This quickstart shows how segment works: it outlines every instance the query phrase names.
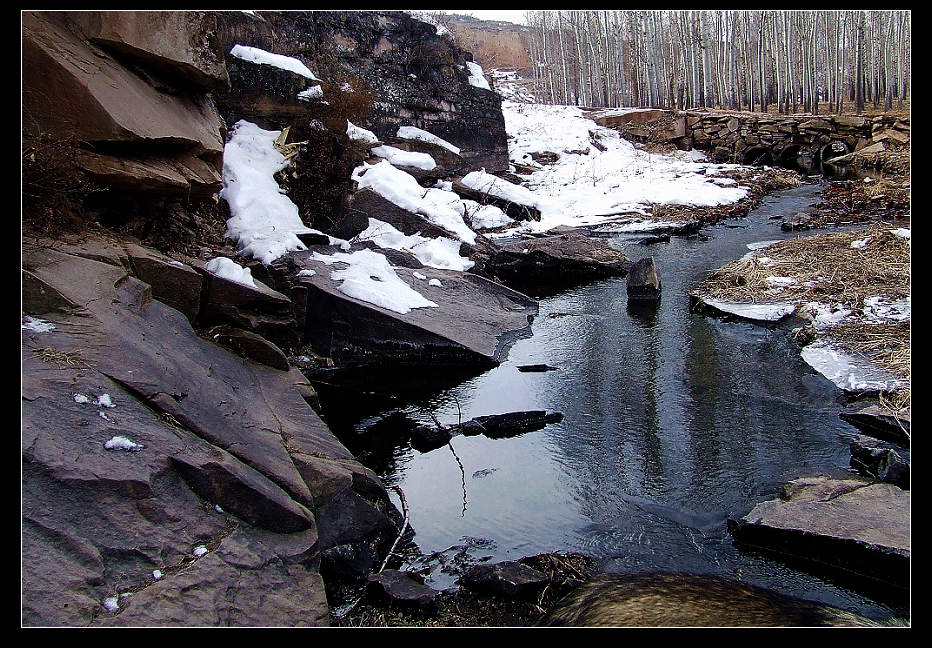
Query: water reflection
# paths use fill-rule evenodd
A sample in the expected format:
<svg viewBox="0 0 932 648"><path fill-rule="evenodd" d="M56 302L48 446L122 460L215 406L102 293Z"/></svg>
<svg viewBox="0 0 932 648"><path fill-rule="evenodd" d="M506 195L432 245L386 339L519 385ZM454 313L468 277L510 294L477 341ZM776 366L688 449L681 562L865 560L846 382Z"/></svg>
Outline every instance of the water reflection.
<svg viewBox="0 0 932 648"><path fill-rule="evenodd" d="M370 419L344 417L342 430L330 422L341 438L369 439L371 466L405 491L418 546L427 553L459 544L465 536L487 540L483 550L499 561L547 551L583 551L604 559L611 570L676 569L720 574L882 617L892 612L869 598L771 560L734 549L727 531L726 518L742 516L756 503L775 494L780 484L806 473L848 474L848 444L857 433L837 416L836 388L804 365L787 331L690 314L686 294L711 270L746 253L746 243L785 237L771 215L801 210L819 198L819 187L807 186L765 199L743 229L714 228L708 241L677 238L650 251L664 275L664 300L650 309L628 305L624 279L601 280L542 300L531 338L517 341L503 365L427 395L395 389L392 409ZM455 456L443 448L424 454L413 451L404 439L404 425L429 420L428 409L444 424L483 415L530 409L564 412L564 422L510 439L454 437ZM548 364L559 370L522 374L517 365ZM631 246L629 255L636 258L644 249ZM464 512L463 488L468 489L468 506Z"/></svg>

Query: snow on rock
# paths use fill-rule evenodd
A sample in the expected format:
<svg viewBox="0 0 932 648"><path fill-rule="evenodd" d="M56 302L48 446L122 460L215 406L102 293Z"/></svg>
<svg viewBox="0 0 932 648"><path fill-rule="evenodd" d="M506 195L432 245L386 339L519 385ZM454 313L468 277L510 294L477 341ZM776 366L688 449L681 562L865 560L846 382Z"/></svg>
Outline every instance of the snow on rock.
<svg viewBox="0 0 932 648"><path fill-rule="evenodd" d="M197 545L193 550L193 556L200 557L206 554L208 551L205 545Z"/></svg>
<svg viewBox="0 0 932 648"><path fill-rule="evenodd" d="M371 131L355 125L347 120L347 135L351 140L374 144L379 141L377 136Z"/></svg>
<svg viewBox="0 0 932 648"><path fill-rule="evenodd" d="M155 569L157 570L153 570L152 575L153 579L156 580L160 580L163 576L163 574L161 570Z"/></svg>
<svg viewBox="0 0 932 648"><path fill-rule="evenodd" d="M306 269L305 269L298 271L297 276L301 277L304 276L312 276L316 274L315 270Z"/></svg>
<svg viewBox="0 0 932 648"><path fill-rule="evenodd" d="M462 240L474 246L477 235L465 223L463 219L464 207L459 197L454 193L433 188L424 190L413 176L393 166L386 160L373 165L365 163L353 171L352 177L358 184L358 189L369 188L396 205L411 212L422 215L431 222L457 235Z"/></svg>
<svg viewBox="0 0 932 648"><path fill-rule="evenodd" d="M872 237L868 237L863 239L853 241L850 246L851 248L860 249L866 247Z"/></svg>
<svg viewBox="0 0 932 648"><path fill-rule="evenodd" d="M408 151L389 146L384 145L370 149L374 155L385 159L391 164L395 166L405 166L430 171L436 168L436 163L431 155L425 153Z"/></svg>
<svg viewBox="0 0 932 648"><path fill-rule="evenodd" d="M423 265L435 268L462 271L468 270L474 266L474 262L459 255L460 242L446 237L428 238L418 234L406 235L387 222L376 219L370 217L368 228L355 237L359 240L367 240L375 242L379 247L411 251Z"/></svg>
<svg viewBox="0 0 932 648"><path fill-rule="evenodd" d="M472 200L462 199L465 210L465 215L474 229L489 229L501 227L514 222L503 210L494 205L483 205ZM449 183L451 187L453 183Z"/></svg>
<svg viewBox="0 0 932 648"><path fill-rule="evenodd" d="M89 397L83 394L75 393L73 397L74 402L81 404L90 403L91 401Z"/></svg>
<svg viewBox="0 0 932 648"><path fill-rule="evenodd" d="M461 149L443 139L424 130L411 126L401 126L398 130L396 136L402 139L415 140L422 141L435 144L447 149L456 154L459 154Z"/></svg>
<svg viewBox="0 0 932 648"><path fill-rule="evenodd" d="M320 85L316 85L299 92L297 96L298 99L309 102L319 100L323 98L323 90Z"/></svg>
<svg viewBox="0 0 932 648"><path fill-rule="evenodd" d="M704 303L713 308L722 312L751 320L775 322L795 312L797 306L788 302L764 303L743 303L707 298L703 298Z"/></svg>
<svg viewBox="0 0 932 648"><path fill-rule="evenodd" d="M540 199L536 193L522 186L512 183L502 178L488 173L484 169L471 172L462 178L462 184L472 189L518 204L534 207L543 212L549 205L547 201Z"/></svg>
<svg viewBox="0 0 932 648"><path fill-rule="evenodd" d="M119 597L117 596L106 597L102 602L102 605L110 612L116 612L119 608Z"/></svg>
<svg viewBox="0 0 932 648"><path fill-rule="evenodd" d="M273 145L281 131L267 131L248 121L241 120L234 125L230 139L224 148L223 163L223 188L219 195L228 202L232 216L227 222L227 237L237 241L240 253L254 257L267 265L287 252L307 249L298 238L296 233L319 233L302 223L297 206L282 192L273 175L290 164Z"/></svg>
<svg viewBox="0 0 932 648"><path fill-rule="evenodd" d="M104 447L109 450L114 450L135 452L144 448L146 446L135 442L124 436L114 436L106 442L105 441Z"/></svg>
<svg viewBox="0 0 932 648"><path fill-rule="evenodd" d="M30 316L24 316L23 319L21 328L24 330L28 330L39 333L44 333L52 331L56 328L54 324L45 321L39 318L35 318Z"/></svg>
<svg viewBox="0 0 932 648"><path fill-rule="evenodd" d="M909 297L898 300L890 300L889 298L881 296L873 296L865 299L864 302L863 313L868 320L874 322L898 322L910 320L911 301Z"/></svg>
<svg viewBox="0 0 932 648"><path fill-rule="evenodd" d="M412 273L414 277L420 280L425 280L427 279L426 275L416 271L412 271L414 272Z"/></svg>
<svg viewBox="0 0 932 648"><path fill-rule="evenodd" d="M847 353L826 343L818 342L803 348L801 355L808 364L840 388L850 392L869 391L888 391L903 383L891 374L873 365L864 359Z"/></svg>
<svg viewBox="0 0 932 648"><path fill-rule="evenodd" d="M272 53L255 47L245 46L237 44L231 49L230 54L235 57L258 64L264 64L268 65L296 73L313 81L320 81L306 65L296 58Z"/></svg>
<svg viewBox="0 0 932 648"><path fill-rule="evenodd" d="M439 306L428 300L414 290L395 273L384 255L366 249L350 253L336 253L332 255L323 255L314 251L312 259L330 265L337 262L347 264L347 268L331 271L331 279L343 281L337 290L351 297L402 314L409 312L412 308L433 307Z"/></svg>
<svg viewBox="0 0 932 648"><path fill-rule="evenodd" d="M636 220L628 223L612 223L595 228L593 231L597 233L622 233L645 232L660 230L676 227L678 223L671 221Z"/></svg>
<svg viewBox="0 0 932 648"><path fill-rule="evenodd" d="M437 287L442 287L442 284L440 280L435 278L433 278L428 281L429 285Z"/></svg>
<svg viewBox="0 0 932 648"><path fill-rule="evenodd" d="M487 90L491 90L490 86L484 75L482 67L475 62L467 61L466 66L469 73L468 81L470 85Z"/></svg>
<svg viewBox="0 0 932 648"><path fill-rule="evenodd" d="M113 408L117 407L113 403L111 398L109 394L105 393L100 395L99 394L96 404L102 407Z"/></svg>
<svg viewBox="0 0 932 648"><path fill-rule="evenodd" d="M241 266L234 261L226 257L216 257L205 264L204 268L208 271L215 275L246 286L257 287L249 269Z"/></svg>

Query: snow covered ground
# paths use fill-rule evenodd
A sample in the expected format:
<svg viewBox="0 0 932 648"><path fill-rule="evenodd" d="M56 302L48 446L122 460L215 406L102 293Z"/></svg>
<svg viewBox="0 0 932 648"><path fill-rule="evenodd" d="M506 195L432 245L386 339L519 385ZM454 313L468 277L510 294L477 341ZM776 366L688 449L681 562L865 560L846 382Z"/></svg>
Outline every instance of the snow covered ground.
<svg viewBox="0 0 932 648"><path fill-rule="evenodd" d="M509 154L512 161L541 169L528 176L524 186L536 196L536 205L542 212L542 221L521 224L517 230L541 232L560 225L581 226L605 222L611 218L604 215L630 211L647 215L652 204L691 204L699 206L713 206L733 203L747 196L747 188L739 186L721 186L711 174L739 167L735 165L710 163L699 151L676 152L668 155L640 151L616 131L599 126L576 107L519 103L504 100L502 105L509 142ZM534 160L531 153L555 152L560 156L555 164L540 166ZM607 150L601 151L592 144L593 137Z"/></svg>

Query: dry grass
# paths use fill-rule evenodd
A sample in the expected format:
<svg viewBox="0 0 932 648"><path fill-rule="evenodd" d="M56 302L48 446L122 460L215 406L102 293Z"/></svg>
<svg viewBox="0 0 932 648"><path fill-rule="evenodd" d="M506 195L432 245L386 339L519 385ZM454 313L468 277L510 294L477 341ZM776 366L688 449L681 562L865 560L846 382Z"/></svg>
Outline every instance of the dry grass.
<svg viewBox="0 0 932 648"><path fill-rule="evenodd" d="M44 347L31 349L34 356L39 360L46 363L61 367L88 367L87 363L79 351L65 352L56 350L50 347Z"/></svg>
<svg viewBox="0 0 932 648"><path fill-rule="evenodd" d="M881 295L893 301L910 296L910 246L907 240L890 233L890 225L879 224L855 231L817 235L786 240L763 249L749 258L735 261L714 272L697 287L699 295L746 303L778 300L794 302L799 308L810 302L834 305L839 304L857 314L862 313L865 298ZM908 382L910 378L910 321L877 323L862 317L818 330L818 336L867 359ZM909 386L887 400L892 412L909 405ZM767 277L788 277L795 280L794 284L780 288L767 282ZM868 239L868 244L861 248L850 247L853 241ZM770 258L763 264L761 258Z"/></svg>
<svg viewBox="0 0 932 648"><path fill-rule="evenodd" d="M865 297L884 295L892 299L902 299L910 294L910 247L908 240L891 234L889 224L880 224L854 231L817 235L785 240L768 247L750 258L735 261L714 272L697 287L701 294L741 302L767 301L777 298L794 302L800 305L810 301L845 304L849 308L862 309ZM767 277L790 277L797 282L778 291L767 281ZM864 248L851 248L852 242L870 237L870 242ZM760 258L771 259L765 265Z"/></svg>

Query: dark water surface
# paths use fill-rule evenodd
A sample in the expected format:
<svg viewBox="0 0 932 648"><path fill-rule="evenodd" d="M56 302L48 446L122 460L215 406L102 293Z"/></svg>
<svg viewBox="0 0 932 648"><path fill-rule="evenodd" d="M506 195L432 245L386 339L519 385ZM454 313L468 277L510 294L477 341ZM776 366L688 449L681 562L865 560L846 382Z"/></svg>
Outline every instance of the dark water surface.
<svg viewBox="0 0 932 648"><path fill-rule="evenodd" d="M756 503L774 497L780 485L796 477L818 474L850 475L848 446L858 432L839 418L841 392L803 362L787 331L689 313L687 294L712 270L747 253L747 243L788 237L770 216L795 213L818 200L820 185L810 185L769 196L751 216L704 229L710 241L674 237L669 243L650 246L629 245L624 249L632 260L652 254L661 272L664 297L656 312L638 313L628 309L624 278L599 281L542 300L531 338L517 341L503 365L434 393L409 394L366 411L360 406L347 417L328 416L335 433L389 484L399 485L405 493L416 542L425 554L467 544L470 557L503 560L552 551L580 551L605 560L607 571L675 570L719 574L881 618L905 612L774 560L735 549L726 528L726 518L744 516ZM446 447L423 454L383 433L368 434L363 449L358 431L392 412L429 423L428 410L446 424L488 414L534 409L564 412L563 422L512 439L456 436L452 441L455 455ZM543 373L521 373L515 366L544 363L559 369ZM453 584L449 576L435 569L431 584L439 589Z"/></svg>

